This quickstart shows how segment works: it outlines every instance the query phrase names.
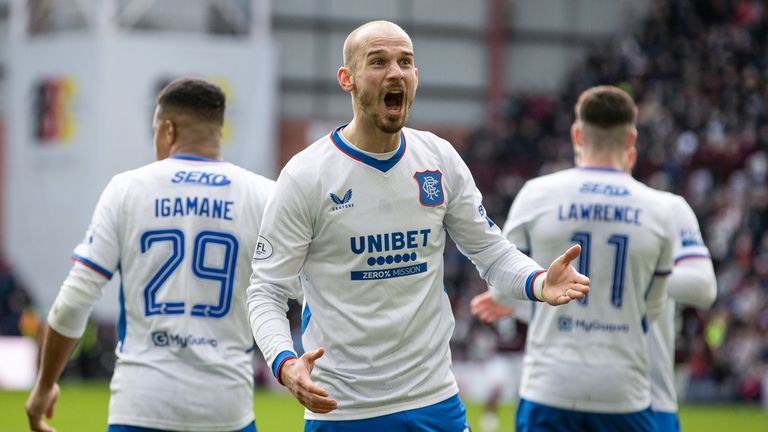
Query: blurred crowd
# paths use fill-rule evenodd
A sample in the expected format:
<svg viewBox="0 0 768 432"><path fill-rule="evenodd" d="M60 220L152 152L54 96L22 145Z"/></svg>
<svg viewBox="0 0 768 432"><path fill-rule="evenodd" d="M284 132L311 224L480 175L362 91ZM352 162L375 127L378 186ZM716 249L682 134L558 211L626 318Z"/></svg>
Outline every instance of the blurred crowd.
<svg viewBox="0 0 768 432"><path fill-rule="evenodd" d="M757 400L761 395L761 381L768 373L768 183L768 9L762 1L746 0L655 0L648 18L630 33L612 41L608 47L596 47L582 65L575 65L562 95L531 95L511 98L504 109L504 121L497 130L476 130L465 143L458 143L484 197L486 209L494 221L502 226L512 201L525 180L574 165L569 136L575 100L582 90L598 84L617 84L634 96L639 108L639 158L633 175L651 186L683 195L697 214L705 241L710 249L718 277L718 300L710 311L681 310L677 360L689 368L691 379L687 399L700 401ZM507 323L500 328L487 327L469 314L469 299L487 288L473 267L451 243L446 248L445 282L454 307L457 325L451 348L457 360L484 360L500 350L520 351L524 343L524 325ZM39 320L33 311L29 295L0 258L0 334L39 337ZM114 324L90 325L76 361L68 370L81 376L108 376L112 365L115 335ZM300 309L292 304L292 320L298 328Z"/></svg>
<svg viewBox="0 0 768 432"><path fill-rule="evenodd" d="M559 96L530 96L511 99L505 110L505 124L497 131L478 130L463 148L463 156L472 170L493 220L502 225L516 193L526 179L574 165L569 130L574 117L573 104L581 91L597 84L616 84L629 92L639 105L638 142L639 157L633 175L653 187L683 195L695 211L715 265L718 282L718 300L710 311L682 310L677 359L691 371L688 400L759 400L762 378L768 376L768 122L768 9L763 1L743 0L669 0L653 2L649 17L632 32L614 40L606 47L596 47L583 65L574 67L565 91ZM453 352L460 357L476 358L486 355L494 347L488 343L490 330L470 318L468 300L486 288L472 267L453 249L448 249L446 279L457 315L457 331ZM501 336L502 344L519 350L521 343L519 333L508 342Z"/></svg>
<svg viewBox="0 0 768 432"><path fill-rule="evenodd" d="M25 336L34 337L37 335L39 327L39 321L33 306L33 302L28 291L15 276L5 258L0 253L0 336Z"/></svg>
<svg viewBox="0 0 768 432"><path fill-rule="evenodd" d="M0 336L22 336L41 341L46 328L41 321L38 311L47 309L48 305L40 305L35 302L30 292L23 283L16 275L4 257L0 253ZM105 322L89 321L84 334L74 352L64 372L64 376L80 378L105 378L111 376L115 360L114 352L117 336L115 322Z"/></svg>

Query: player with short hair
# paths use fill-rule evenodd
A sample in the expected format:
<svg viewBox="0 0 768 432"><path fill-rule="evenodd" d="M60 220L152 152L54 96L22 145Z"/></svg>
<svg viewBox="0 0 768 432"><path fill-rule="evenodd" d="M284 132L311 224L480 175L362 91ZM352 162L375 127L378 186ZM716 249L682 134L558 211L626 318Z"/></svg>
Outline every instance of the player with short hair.
<svg viewBox="0 0 768 432"><path fill-rule="evenodd" d="M157 162L114 176L101 195L86 235L73 254L74 263L48 315L49 328L44 341L40 373L26 404L31 430L53 431L43 420L43 413L50 417L60 390L56 383L68 359L85 328L88 316L104 285L119 270L121 277L117 361L111 384L108 430L113 432L152 431L254 431L251 353L253 346L244 299L250 267L264 205L275 183L219 158L226 97L219 87L203 79L183 78L172 82L159 93L153 124Z"/></svg>
<svg viewBox="0 0 768 432"><path fill-rule="evenodd" d="M560 248L576 243L582 246L582 253L577 263L578 270L591 278L591 291L584 301L574 302L561 308L534 307L528 330L516 423L517 431L570 431L593 430L656 431L656 425L651 409L647 334L648 323L660 314L666 294L666 279L672 269L673 237L672 213L664 193L652 189L633 179L624 169L636 160L636 107L629 94L616 87L598 86L581 93L575 107L576 119L571 131L577 167L527 181L515 199L503 231L507 238L538 261L546 261ZM507 299L493 289L473 300L473 311L486 319L493 318L494 299L504 304Z"/></svg>
<svg viewBox="0 0 768 432"><path fill-rule="evenodd" d="M284 384L305 407L305 431L400 431L467 430L466 415L451 368L449 342L454 325L450 302L443 286L443 253L447 232L487 280L514 297L560 304L585 296L589 281L568 264L579 255L575 245L554 261L546 275L538 264L515 249L486 215L480 194L465 163L449 143L432 134L404 127L419 82L412 42L404 30L392 22L378 21L364 24L349 35L344 45L344 64L336 74L341 88L351 94L354 117L348 125L341 126L291 159L278 178L274 194L268 203L253 266L254 272L248 294L249 313L255 338L278 380ZM290 284L301 272L304 291L302 329L305 354L296 359L285 314Z"/></svg>
<svg viewBox="0 0 768 432"><path fill-rule="evenodd" d="M674 270L667 280L668 295L659 318L651 324L649 334L649 348L652 407L660 432L679 432L681 428L677 413L678 407L674 379L674 365L675 319L677 303L700 309L708 309L715 300L717 292L716 278L712 262L707 248L703 241L695 214L683 198L673 194L667 194L675 223ZM489 294L482 294L475 297L472 302L472 312L485 322L491 323L514 314L516 319L528 323L531 315L530 302L515 302L514 308L500 304L493 305L483 304ZM626 172L632 172L630 166Z"/></svg>

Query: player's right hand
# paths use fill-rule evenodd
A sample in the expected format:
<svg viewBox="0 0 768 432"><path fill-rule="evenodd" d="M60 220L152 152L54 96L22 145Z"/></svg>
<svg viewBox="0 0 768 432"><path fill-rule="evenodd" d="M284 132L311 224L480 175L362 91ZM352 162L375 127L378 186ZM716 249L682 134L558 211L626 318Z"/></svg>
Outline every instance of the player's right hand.
<svg viewBox="0 0 768 432"><path fill-rule="evenodd" d="M313 351L304 353L299 359L291 359L286 361L281 368L280 377L282 382L291 392L298 401L309 410L316 413L324 414L337 409L337 401L328 397L328 392L315 384L310 378L310 374L314 366L315 361L324 355L324 348L321 347Z"/></svg>
<svg viewBox="0 0 768 432"><path fill-rule="evenodd" d="M503 318L511 316L514 312L514 308L498 304L493 298L490 291L487 291L476 296L472 299L470 304L471 308L471 313L477 317L482 321L489 324L493 323Z"/></svg>
<svg viewBox="0 0 768 432"><path fill-rule="evenodd" d="M571 264L581 253L581 246L577 244L572 246L562 255L552 262L546 274L544 281L541 299L551 305L556 306L566 304L573 300L583 300L588 293L590 281L588 277L578 272Z"/></svg>
<svg viewBox="0 0 768 432"><path fill-rule="evenodd" d="M49 419L53 417L55 404L59 396L60 389L58 384L54 384L53 387L43 389L36 384L25 403L25 409L27 413L29 423L30 431L39 432L56 432L56 430L43 421L43 415Z"/></svg>

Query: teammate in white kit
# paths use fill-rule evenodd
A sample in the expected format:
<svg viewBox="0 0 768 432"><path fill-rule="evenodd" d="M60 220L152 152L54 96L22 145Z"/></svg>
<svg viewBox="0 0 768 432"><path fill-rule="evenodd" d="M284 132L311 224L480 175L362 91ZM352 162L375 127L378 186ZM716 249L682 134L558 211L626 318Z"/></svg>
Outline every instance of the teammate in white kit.
<svg viewBox="0 0 768 432"><path fill-rule="evenodd" d="M650 372L652 407L660 432L676 432L681 430L677 412L678 408L674 380L674 353L676 302L701 309L709 309L716 297L716 278L708 250L703 242L694 212L681 196L667 194L672 211L675 229L674 264L673 272L668 279L668 298L664 301L663 311L657 320L651 324L649 334ZM473 299L473 313L486 322L493 322L514 314L517 319L528 323L531 315L530 307L532 303L516 302L512 308L501 304L488 304L488 294L482 294Z"/></svg>
<svg viewBox="0 0 768 432"><path fill-rule="evenodd" d="M674 353L676 302L702 309L708 309L715 300L717 292L716 278L709 252L703 241L695 214L685 200L679 196L668 193L669 205L672 210L675 225L674 270L668 281L668 297L665 302L662 313L658 320L651 325L649 336L650 368L652 407L661 432L678 432L680 428L677 412L677 398L674 383Z"/></svg>
<svg viewBox="0 0 768 432"><path fill-rule="evenodd" d="M344 44L344 66L338 70L339 85L352 96L354 118L295 156L282 171L267 207L253 265L254 272L248 294L249 313L256 340L276 376L306 408L306 431L463 431L469 429L450 364L449 340L455 324L443 285L443 251L447 232L473 261L483 277L512 296L561 304L584 297L589 280L569 265L581 248L574 246L554 262L544 277L540 266L513 247L487 217L468 168L449 143L432 134L403 127L419 81L411 40L397 24L380 21L363 25L350 34ZM307 353L296 359L285 313L291 282L301 273L304 290L303 343Z"/></svg>
<svg viewBox="0 0 768 432"><path fill-rule="evenodd" d="M630 96L616 87L601 86L587 90L579 97L572 134L577 167L528 181L515 199L503 231L508 238L538 261L546 261L559 248L575 243L583 247L578 263L579 271L590 277L592 289L585 301L572 303L562 308L535 307L530 323L523 365L516 431L573 431L590 430L655 431L656 425L651 409L647 334L649 321L660 315L666 294L666 279L672 268L674 229L667 194L650 188L633 179L625 170L636 159L636 107ZM473 301L474 311L482 316L484 307L495 299L504 302L504 295L492 291Z"/></svg>
<svg viewBox="0 0 768 432"><path fill-rule="evenodd" d="M158 96L154 122L157 162L114 176L103 192L83 242L76 247L73 257L75 262L50 311L39 376L26 405L32 431L53 431L41 418L45 412L49 418L59 393L58 379L85 326L92 307L106 282L119 270L121 277L117 362L112 380L108 422L110 431L254 431L251 353L254 344L248 323L245 296L251 260L266 200L275 183L220 159L220 145L226 98L219 87L203 80L186 78L171 82Z"/></svg>

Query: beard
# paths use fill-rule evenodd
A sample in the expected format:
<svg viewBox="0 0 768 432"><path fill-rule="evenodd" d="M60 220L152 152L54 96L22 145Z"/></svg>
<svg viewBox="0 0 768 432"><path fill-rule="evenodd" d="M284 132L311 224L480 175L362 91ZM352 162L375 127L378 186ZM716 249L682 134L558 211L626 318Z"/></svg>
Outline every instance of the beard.
<svg viewBox="0 0 768 432"><path fill-rule="evenodd" d="M377 95L370 92L361 91L358 95L357 101L361 110L374 124L379 130L385 133L392 134L401 131L407 121L409 113L409 109L412 104L412 98L409 98L409 102L403 105L401 114L396 116L391 116L379 109L380 100Z"/></svg>

